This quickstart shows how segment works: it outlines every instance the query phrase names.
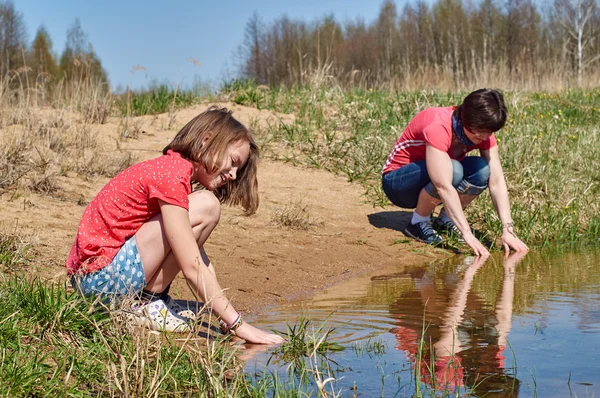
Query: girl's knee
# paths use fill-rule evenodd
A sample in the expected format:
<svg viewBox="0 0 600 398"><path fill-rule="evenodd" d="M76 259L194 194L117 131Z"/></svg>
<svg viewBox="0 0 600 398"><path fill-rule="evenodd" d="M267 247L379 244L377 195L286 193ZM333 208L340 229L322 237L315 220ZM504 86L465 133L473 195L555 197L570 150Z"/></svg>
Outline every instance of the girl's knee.
<svg viewBox="0 0 600 398"><path fill-rule="evenodd" d="M193 193L189 196L189 208L190 218L193 226L203 223L207 223L216 225L219 222L221 213L221 205L219 200L211 191L205 190L201 190Z"/></svg>

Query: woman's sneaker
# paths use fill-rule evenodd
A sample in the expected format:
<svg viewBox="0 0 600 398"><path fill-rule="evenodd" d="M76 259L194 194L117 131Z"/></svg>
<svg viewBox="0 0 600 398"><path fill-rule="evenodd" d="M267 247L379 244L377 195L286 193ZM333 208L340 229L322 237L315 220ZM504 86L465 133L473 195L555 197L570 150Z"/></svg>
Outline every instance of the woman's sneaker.
<svg viewBox="0 0 600 398"><path fill-rule="evenodd" d="M432 245L440 245L443 241L442 237L433 229L431 220L430 220L420 222L415 224L410 223L405 229L405 233L410 236L422 242Z"/></svg>
<svg viewBox="0 0 600 398"><path fill-rule="evenodd" d="M192 321L188 318L182 316L173 311L161 298L150 302L146 301L139 301L132 306L131 313L136 316L136 321L138 325L147 327L152 330L168 332L188 332L192 330Z"/></svg>
<svg viewBox="0 0 600 398"><path fill-rule="evenodd" d="M445 233L449 236L456 238L460 243L464 243L464 238L463 240L462 234L456 225L450 220L445 222L438 218L434 218L433 225L436 230L440 232Z"/></svg>

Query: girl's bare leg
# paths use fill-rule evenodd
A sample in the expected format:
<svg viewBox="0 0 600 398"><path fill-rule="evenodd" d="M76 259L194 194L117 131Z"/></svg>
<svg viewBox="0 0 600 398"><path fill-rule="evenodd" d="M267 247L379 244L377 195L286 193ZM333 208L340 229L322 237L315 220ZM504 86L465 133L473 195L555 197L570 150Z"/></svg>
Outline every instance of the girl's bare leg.
<svg viewBox="0 0 600 398"><path fill-rule="evenodd" d="M164 233L164 228L162 214L159 213L143 225L135 235L138 248L146 276L147 285L145 289L152 292L161 292L169 285L180 271L179 265L172 251ZM189 197L189 207L190 225L200 248L202 247L220 220L220 204L217 198L209 191L202 190L192 193ZM209 261L204 254L202 260Z"/></svg>

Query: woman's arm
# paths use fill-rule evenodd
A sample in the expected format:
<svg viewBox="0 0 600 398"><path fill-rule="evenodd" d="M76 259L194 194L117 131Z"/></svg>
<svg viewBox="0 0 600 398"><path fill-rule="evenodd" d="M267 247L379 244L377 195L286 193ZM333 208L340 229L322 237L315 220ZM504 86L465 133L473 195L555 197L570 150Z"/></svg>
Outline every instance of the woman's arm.
<svg viewBox="0 0 600 398"><path fill-rule="evenodd" d="M469 225L463 211L458 193L452 184L452 179L453 169L451 160L448 154L428 145L426 151L426 162L428 174L436 189L444 205L445 211L461 232L466 244L473 250L475 255L489 255L489 252L472 233Z"/></svg>
<svg viewBox="0 0 600 398"><path fill-rule="evenodd" d="M497 145L487 150L481 150L481 156L488 161L490 172L489 188L492 201L502 224L503 231L502 234L502 240L505 251L505 255L509 253L511 248L519 252L524 251L528 251L528 246L518 238L514 231L510 209L508 190L504 176L500 160Z"/></svg>

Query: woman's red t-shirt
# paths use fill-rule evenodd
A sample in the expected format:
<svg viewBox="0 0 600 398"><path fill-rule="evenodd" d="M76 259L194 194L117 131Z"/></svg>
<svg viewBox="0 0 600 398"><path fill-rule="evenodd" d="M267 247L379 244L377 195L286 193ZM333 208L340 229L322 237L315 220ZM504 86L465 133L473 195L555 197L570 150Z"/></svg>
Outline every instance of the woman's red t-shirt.
<svg viewBox="0 0 600 398"><path fill-rule="evenodd" d="M383 169L383 174L398 169L407 164L425 160L426 146L429 145L439 150L447 153L451 158L459 161L463 159L467 153L474 149L487 150L497 145L496 137L493 134L486 140L475 146L468 146L461 156L455 157L452 150L452 140L453 136L452 127L452 113L456 107L432 107L419 112L410 122L402 134L397 141L392 151L388 157Z"/></svg>

